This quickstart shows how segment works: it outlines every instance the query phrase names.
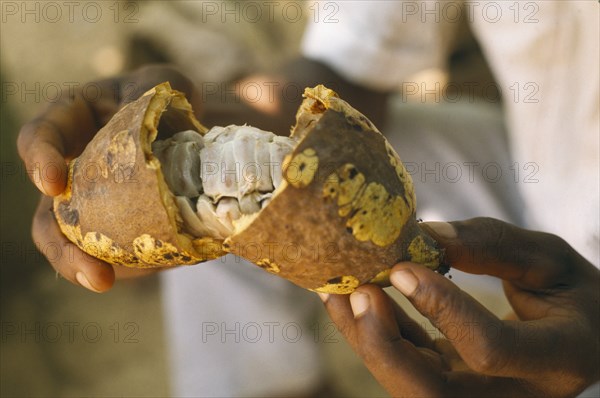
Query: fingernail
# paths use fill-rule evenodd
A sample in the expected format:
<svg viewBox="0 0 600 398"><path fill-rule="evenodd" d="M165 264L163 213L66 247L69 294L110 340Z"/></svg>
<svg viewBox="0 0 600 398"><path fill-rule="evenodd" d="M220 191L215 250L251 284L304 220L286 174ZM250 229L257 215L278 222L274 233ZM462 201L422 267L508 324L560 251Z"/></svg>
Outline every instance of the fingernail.
<svg viewBox="0 0 600 398"><path fill-rule="evenodd" d="M330 295L326 293L323 293L317 292L318 295L322 301L322 302L326 303L329 298Z"/></svg>
<svg viewBox="0 0 600 398"><path fill-rule="evenodd" d="M458 236L456 230L452 224L445 222L425 222L421 224L421 225L430 230L436 235L440 238L445 239L454 239Z"/></svg>
<svg viewBox="0 0 600 398"><path fill-rule="evenodd" d="M411 296L418 286L418 280L415 276L412 271L408 270L400 270L392 273L390 277L390 280L393 286L397 288L403 295L407 296Z"/></svg>
<svg viewBox="0 0 600 398"><path fill-rule="evenodd" d="M75 276L75 277L79 284L88 289L95 292L100 293L100 291L93 287L83 272L77 272Z"/></svg>
<svg viewBox="0 0 600 398"><path fill-rule="evenodd" d="M359 292L353 292L350 296L350 302L353 314L356 319L358 317L367 311L369 306L369 297L367 294Z"/></svg>

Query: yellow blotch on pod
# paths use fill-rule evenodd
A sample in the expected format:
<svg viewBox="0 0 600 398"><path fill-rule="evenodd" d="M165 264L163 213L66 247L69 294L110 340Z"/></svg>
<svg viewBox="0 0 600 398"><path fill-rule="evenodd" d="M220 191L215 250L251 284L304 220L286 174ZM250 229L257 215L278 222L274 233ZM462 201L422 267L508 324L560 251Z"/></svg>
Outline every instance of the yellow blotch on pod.
<svg viewBox="0 0 600 398"><path fill-rule="evenodd" d="M383 185L373 182L366 184L364 174L357 170L353 164L345 164L327 178L323 185L323 198L335 200L338 206L338 216L343 217L351 215L347 221L346 226L352 229L353 236L360 241L371 241L375 244L382 247L392 244L399 236L402 230L412 213L411 205L401 197L389 194Z"/></svg>
<svg viewBox="0 0 600 398"><path fill-rule="evenodd" d="M265 258L256 262L256 265L260 267L266 271L272 273L272 274L276 274L280 272L280 267L274 262L267 258Z"/></svg>
<svg viewBox="0 0 600 398"><path fill-rule="evenodd" d="M354 237L360 241L365 241L370 240L375 244L383 247L393 243L398 238L403 227L410 216L410 212L406 204L402 198L397 196L393 196L388 193L383 185L372 182L365 189L355 203L352 210L354 214L347 222L347 226L352 228Z"/></svg>
<svg viewBox="0 0 600 398"><path fill-rule="evenodd" d="M319 159L314 149L310 148L306 148L304 151L298 154L288 161L283 164L285 180L291 185L297 188L302 188L308 186L312 181L318 169Z"/></svg>
<svg viewBox="0 0 600 398"><path fill-rule="evenodd" d="M351 293L360 285L360 281L356 277L347 275L349 276L342 276L331 280L326 284L318 288L312 290L319 293L338 294L347 294Z"/></svg>
<svg viewBox="0 0 600 398"><path fill-rule="evenodd" d="M422 264L429 268L433 269L437 269L440 265L440 251L431 246L427 244L422 236L418 234L411 242L408 248L408 252L410 256L410 260L413 262Z"/></svg>
<svg viewBox="0 0 600 398"><path fill-rule="evenodd" d="M371 283L379 285L385 287L389 286L390 284L389 278L391 273L391 267L380 272L368 282Z"/></svg>

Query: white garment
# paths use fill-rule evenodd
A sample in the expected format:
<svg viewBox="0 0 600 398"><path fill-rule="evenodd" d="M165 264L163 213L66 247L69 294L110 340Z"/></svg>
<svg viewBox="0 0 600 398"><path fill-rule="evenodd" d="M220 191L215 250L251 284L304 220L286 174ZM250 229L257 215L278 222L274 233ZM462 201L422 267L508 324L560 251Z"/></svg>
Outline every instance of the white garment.
<svg viewBox="0 0 600 398"><path fill-rule="evenodd" d="M496 2L492 1L410 2L392 0L335 2L327 18L314 18L308 25L303 44L303 55L323 62L350 80L376 89L387 90L402 90L413 73L432 68L444 68L461 17L467 19L489 62L502 94L514 165L505 175L517 182L524 198L527 227L551 232L561 236L595 265L599 264L600 181L599 60L599 4L595 1Z"/></svg>
<svg viewBox="0 0 600 398"><path fill-rule="evenodd" d="M295 286L285 280L270 274L240 258L228 256L191 267L183 267L161 273L165 315L165 325L170 351L172 393L178 397L222 397L300 395L309 394L318 387L323 376L317 343L314 339L313 313L322 306L315 294Z"/></svg>

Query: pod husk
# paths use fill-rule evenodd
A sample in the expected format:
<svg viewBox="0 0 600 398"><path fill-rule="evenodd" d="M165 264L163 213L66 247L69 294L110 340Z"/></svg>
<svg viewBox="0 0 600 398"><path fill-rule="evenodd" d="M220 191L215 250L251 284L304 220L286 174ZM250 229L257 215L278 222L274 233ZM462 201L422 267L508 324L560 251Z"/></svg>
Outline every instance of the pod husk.
<svg viewBox="0 0 600 398"><path fill-rule="evenodd" d="M182 219L162 174L159 161L152 155L151 144L158 135L167 136L178 131L193 129L203 134L208 130L194 118L191 107L182 94L163 82L119 111L69 166L69 183L66 191L54 201L54 210L59 225L66 236L86 252L107 262L133 267L161 267L197 263L221 256L228 252L242 256L266 270L305 288L326 293L348 293L367 282L387 284L390 267L402 260L416 261L436 270L443 270L442 254L431 237L422 231L415 218L416 203L411 179L395 151L371 122L330 90L322 86L307 89L292 132L298 143L283 165L283 182L276 190L270 203L258 213L236 221L234 234L223 241L207 237L195 238L184 231Z"/></svg>
<svg viewBox="0 0 600 398"><path fill-rule="evenodd" d="M148 91L138 99L119 110L103 128L98 132L79 157L70 162L67 190L54 200L54 211L58 224L65 235L85 252L112 264L144 268L193 264L222 256L221 241L209 237L197 239L182 231L182 220L172 195L162 175L159 161L152 155L151 144L156 138L159 130L166 136L175 132L191 129L203 134L207 131L195 118L191 107L183 93L171 89L169 83L163 83Z"/></svg>

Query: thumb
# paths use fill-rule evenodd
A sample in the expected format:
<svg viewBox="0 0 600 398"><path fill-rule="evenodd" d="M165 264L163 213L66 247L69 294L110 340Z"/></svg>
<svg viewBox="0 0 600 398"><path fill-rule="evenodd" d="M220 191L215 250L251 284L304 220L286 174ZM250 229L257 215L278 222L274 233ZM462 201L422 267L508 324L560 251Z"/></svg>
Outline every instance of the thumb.
<svg viewBox="0 0 600 398"><path fill-rule="evenodd" d="M420 338L416 339L412 332L419 328L411 319L398 308L396 308L390 297L379 287L374 285L365 285L358 288L350 297L350 302L354 316L354 339L352 343L353 347L362 358L366 366L381 385L394 396L431 396L440 391L442 386L440 374L444 366L440 357L429 348L432 344L428 338ZM410 380L410 383L399 383L400 380Z"/></svg>
<svg viewBox="0 0 600 398"><path fill-rule="evenodd" d="M580 257L563 239L551 234L526 230L510 224L490 218L476 218L468 220L445 223L421 223L422 227L444 248L446 261L453 267L469 273L491 275L513 283L522 289L531 290L543 290L563 286L572 286L584 262Z"/></svg>

